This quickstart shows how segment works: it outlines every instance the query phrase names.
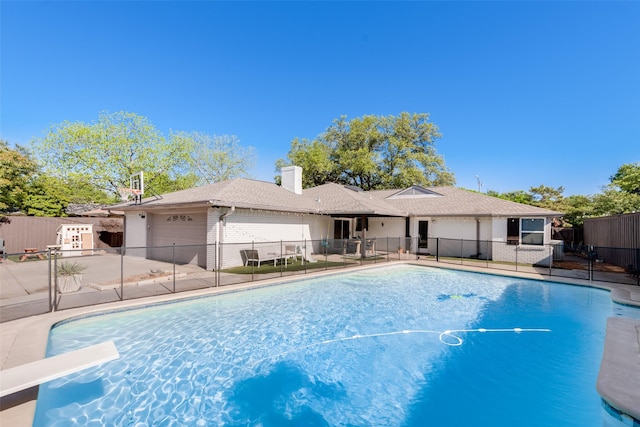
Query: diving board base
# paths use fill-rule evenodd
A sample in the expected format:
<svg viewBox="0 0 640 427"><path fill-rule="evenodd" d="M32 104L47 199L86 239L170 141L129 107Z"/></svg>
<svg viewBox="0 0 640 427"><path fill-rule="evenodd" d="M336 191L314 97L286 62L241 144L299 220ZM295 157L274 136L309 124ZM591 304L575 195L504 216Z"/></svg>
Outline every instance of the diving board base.
<svg viewBox="0 0 640 427"><path fill-rule="evenodd" d="M113 341L108 341L102 343L29 363L0 371L0 398L73 373L120 358L119 353Z"/></svg>

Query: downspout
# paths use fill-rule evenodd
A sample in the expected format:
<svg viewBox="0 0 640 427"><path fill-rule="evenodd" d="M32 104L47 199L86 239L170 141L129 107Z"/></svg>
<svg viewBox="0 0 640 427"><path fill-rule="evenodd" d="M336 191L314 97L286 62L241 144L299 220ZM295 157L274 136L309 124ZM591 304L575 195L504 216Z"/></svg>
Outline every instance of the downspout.
<svg viewBox="0 0 640 427"><path fill-rule="evenodd" d="M235 211L235 206L231 206L231 208L226 212L219 217L219 229L218 244L221 244L219 253L220 255L218 261L218 266L217 270L219 271L222 267L222 256L223 248L222 244L224 241L224 220Z"/></svg>
<svg viewBox="0 0 640 427"><path fill-rule="evenodd" d="M480 257L480 231L480 219L478 218L476 218L476 255L479 259Z"/></svg>
<svg viewBox="0 0 640 427"><path fill-rule="evenodd" d="M367 236L366 238L367 228L364 226L368 224L366 224L366 215L362 215L361 217L362 231L362 239L360 247L361 251L361 260L365 258L366 256L366 248Z"/></svg>

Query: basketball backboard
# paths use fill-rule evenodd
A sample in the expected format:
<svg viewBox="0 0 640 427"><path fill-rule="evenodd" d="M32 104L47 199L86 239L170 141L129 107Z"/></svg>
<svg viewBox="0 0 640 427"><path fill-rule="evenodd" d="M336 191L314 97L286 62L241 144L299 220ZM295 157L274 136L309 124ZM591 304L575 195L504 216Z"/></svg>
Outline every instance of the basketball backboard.
<svg viewBox="0 0 640 427"><path fill-rule="evenodd" d="M133 190L138 190L139 192L138 197L142 198L144 194L144 179L143 172L141 171L137 173L130 176L130 188Z"/></svg>

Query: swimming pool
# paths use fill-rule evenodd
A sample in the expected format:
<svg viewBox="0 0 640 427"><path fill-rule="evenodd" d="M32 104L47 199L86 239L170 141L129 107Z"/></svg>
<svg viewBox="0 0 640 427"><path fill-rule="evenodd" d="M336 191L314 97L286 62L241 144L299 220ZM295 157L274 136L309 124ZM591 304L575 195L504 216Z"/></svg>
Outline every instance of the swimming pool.
<svg viewBox="0 0 640 427"><path fill-rule="evenodd" d="M613 315L640 318L640 310L611 303L608 291L483 274L409 266L390 266L203 298L59 323L50 333L47 355L53 355L112 339L122 355L121 359L40 386L34 426L90 425L249 425L466 426L481 423L494 426L553 425L602 426L603 409L595 385L603 347L606 318Z"/></svg>

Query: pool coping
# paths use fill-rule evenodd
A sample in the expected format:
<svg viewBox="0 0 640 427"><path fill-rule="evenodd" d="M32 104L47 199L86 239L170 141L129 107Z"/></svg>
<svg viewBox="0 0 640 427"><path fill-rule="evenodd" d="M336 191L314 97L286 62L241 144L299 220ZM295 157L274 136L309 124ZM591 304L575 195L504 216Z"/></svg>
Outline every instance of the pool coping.
<svg viewBox="0 0 640 427"><path fill-rule="evenodd" d="M597 288L610 291L612 301L621 304L640 307L640 287L629 285L556 277L550 277L538 274L450 264L445 265L428 260L406 260L351 268L344 270L330 270L302 275L275 278L266 280L186 292L71 309L7 322L0 324L0 369L7 369L44 358L50 329L57 323L72 318L91 314L136 308L179 300L252 289L305 279L395 265L405 264L467 271ZM611 407L636 420L640 420L640 408L635 408L633 402L640 402L640 321L624 318L609 318L607 323L605 346L596 388L600 395ZM31 426L35 412L37 387L1 399L0 425Z"/></svg>

